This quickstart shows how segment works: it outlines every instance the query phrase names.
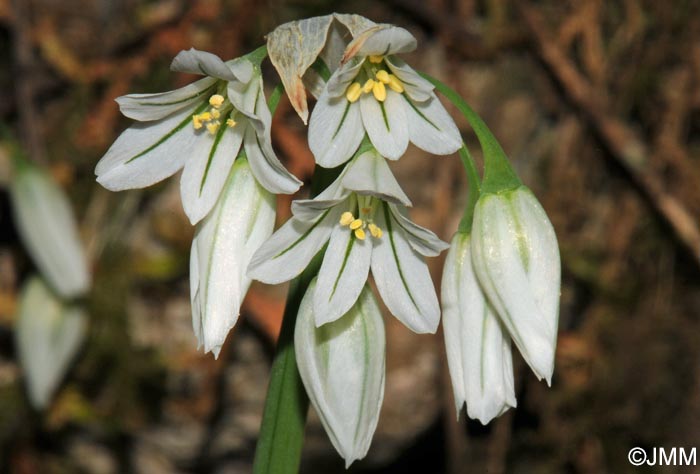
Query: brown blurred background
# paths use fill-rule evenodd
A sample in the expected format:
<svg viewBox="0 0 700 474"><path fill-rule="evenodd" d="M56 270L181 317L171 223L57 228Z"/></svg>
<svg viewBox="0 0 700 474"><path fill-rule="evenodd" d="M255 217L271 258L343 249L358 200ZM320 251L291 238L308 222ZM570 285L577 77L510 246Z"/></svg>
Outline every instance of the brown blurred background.
<svg viewBox="0 0 700 474"><path fill-rule="evenodd" d="M88 300L91 319L88 340L46 413L34 413L28 405L12 337L18 288L33 268L13 227L6 193L0 193L0 471L11 473L250 473L274 344L287 288L253 285L244 306L243 315L218 360L197 352L191 328L187 271L192 230L181 208L177 178L139 192L109 193L94 183L93 167L127 122L119 113L113 98L127 93L169 90L193 79L167 70L176 52L194 46L230 59L262 44L264 34L282 22L339 10L407 27L419 39L419 50L406 58L412 65L442 79L461 92L492 128L524 181L540 199L557 230L563 265L560 333L553 387L538 383L518 355L515 362L518 406L487 426L455 419L441 336L415 336L387 314L388 341L386 394L377 432L367 458L353 465L349 472L494 473L592 473L677 472L675 467L633 468L626 459L630 447L700 447L700 33L700 1L612 0L406 0L343 1L217 0L190 2L182 0L0 0L0 121L15 131L34 160L45 163L73 199L94 272L94 288ZM416 206L412 216L448 241L457 225L467 191L457 157L429 157L414 148L393 168ZM280 156L295 175L308 179L313 167L302 123L284 100L273 127L273 141ZM308 473L344 472L314 413L310 415L301 472ZM478 159L478 146L464 121L457 120ZM289 216L289 199L279 198L279 223ZM430 262L437 284L443 260L439 258ZM267 87L278 82L268 62Z"/></svg>

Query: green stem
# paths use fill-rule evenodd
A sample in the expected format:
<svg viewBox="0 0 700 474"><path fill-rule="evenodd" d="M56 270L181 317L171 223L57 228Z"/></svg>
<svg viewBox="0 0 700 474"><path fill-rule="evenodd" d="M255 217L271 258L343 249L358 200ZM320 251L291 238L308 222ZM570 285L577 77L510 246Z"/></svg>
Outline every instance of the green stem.
<svg viewBox="0 0 700 474"><path fill-rule="evenodd" d="M440 81L426 74L420 73L424 78L433 84L438 91L457 107L471 125L481 145L484 157L484 176L481 189L481 193L496 193L520 187L522 183L510 164L507 157L502 148L485 123L458 93Z"/></svg>
<svg viewBox="0 0 700 474"><path fill-rule="evenodd" d="M472 228L473 216L476 203L480 195L481 190L480 179L474 161L465 144L464 143L459 151L459 154L467 176L469 187L466 206L461 220L459 226L459 232L464 233L470 233Z"/></svg>
<svg viewBox="0 0 700 474"><path fill-rule="evenodd" d="M260 432L255 455L253 470L254 474L277 474L296 473L298 470L303 442L304 428L309 402L308 398L298 372L294 347L294 331L298 309L310 282L318 273L325 250L321 250L314 258L304 272L291 283L276 352L273 362ZM316 195L337 177L341 168L325 169L317 166L312 179L311 192L312 197Z"/></svg>

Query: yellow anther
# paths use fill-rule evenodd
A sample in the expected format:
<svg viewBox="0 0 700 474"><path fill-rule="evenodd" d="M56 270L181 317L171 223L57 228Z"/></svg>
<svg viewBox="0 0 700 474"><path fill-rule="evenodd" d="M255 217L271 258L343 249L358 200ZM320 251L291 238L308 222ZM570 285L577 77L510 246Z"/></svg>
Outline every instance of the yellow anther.
<svg viewBox="0 0 700 474"><path fill-rule="evenodd" d="M369 93L373 89L375 82L373 79L368 79L365 83L362 88L362 92L367 93Z"/></svg>
<svg viewBox="0 0 700 474"><path fill-rule="evenodd" d="M192 116L193 126L195 130L197 130L201 129L203 125L198 115L194 115Z"/></svg>
<svg viewBox="0 0 700 474"><path fill-rule="evenodd" d="M210 105L215 108L219 108L223 103L226 99L221 95L217 94L210 96L209 103Z"/></svg>
<svg viewBox="0 0 700 474"><path fill-rule="evenodd" d="M349 102L352 103L356 102L359 98L362 92L362 88L360 83L355 82L350 86L349 86L346 92L346 97Z"/></svg>
<svg viewBox="0 0 700 474"><path fill-rule="evenodd" d="M383 56L381 55L370 55L369 57L369 61L376 64L381 63L383 60Z"/></svg>
<svg viewBox="0 0 700 474"><path fill-rule="evenodd" d="M349 225L350 229L354 230L358 229L362 227L364 223L362 219L354 219Z"/></svg>
<svg viewBox="0 0 700 474"><path fill-rule="evenodd" d="M373 86L372 92L377 101L383 102L386 98L386 89L384 83L377 81L376 81Z"/></svg>
<svg viewBox="0 0 700 474"><path fill-rule="evenodd" d="M388 72L385 70L380 70L375 74L376 79L385 84L388 84L390 79L389 76Z"/></svg>
<svg viewBox="0 0 700 474"><path fill-rule="evenodd" d="M392 90L398 93L402 93L404 92L404 88L402 83L395 75L391 74L388 74L389 78L388 85Z"/></svg>
<svg viewBox="0 0 700 474"><path fill-rule="evenodd" d="M363 229L361 228L359 228L354 230L354 234L356 238L360 240L364 240L366 236L366 235Z"/></svg>
<svg viewBox="0 0 700 474"><path fill-rule="evenodd" d="M212 109L211 112L212 116L214 119L218 119L219 118L221 114L219 110L215 109Z"/></svg>
<svg viewBox="0 0 700 474"><path fill-rule="evenodd" d="M368 226L370 232L373 237L377 238L381 238L383 234L383 232L379 227L372 223L371 222Z"/></svg>
<svg viewBox="0 0 700 474"><path fill-rule="evenodd" d="M198 116L200 120L205 122L211 120L212 118L212 116L210 112L204 112L200 114Z"/></svg>
<svg viewBox="0 0 700 474"><path fill-rule="evenodd" d="M226 121L226 125L231 128L235 127L237 123L232 118L228 118Z"/></svg>
<svg viewBox="0 0 700 474"><path fill-rule="evenodd" d="M351 212L345 211L341 216L340 221L339 221L342 226L347 226L349 225L355 220L353 215Z"/></svg>
<svg viewBox="0 0 700 474"><path fill-rule="evenodd" d="M216 134L220 126L220 122L216 121L217 122L211 122L206 125L207 131L212 135Z"/></svg>

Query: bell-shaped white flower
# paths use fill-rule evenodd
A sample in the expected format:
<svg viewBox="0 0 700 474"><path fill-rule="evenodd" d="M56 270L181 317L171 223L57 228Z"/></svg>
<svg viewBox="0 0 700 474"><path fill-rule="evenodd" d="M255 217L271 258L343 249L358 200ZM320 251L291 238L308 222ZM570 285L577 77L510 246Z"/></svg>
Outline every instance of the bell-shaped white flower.
<svg viewBox="0 0 700 474"><path fill-rule="evenodd" d="M328 244L319 273L314 298L314 312L318 326L338 319L353 306L366 282L370 268L382 298L392 314L417 333L433 333L438 327L440 311L432 280L423 256L435 256L449 246L430 231L415 224L406 216L406 207L410 202L396 181L383 157L373 149L357 156L329 188L312 200L295 201L292 205L293 217L278 230L254 255L249 270L249 277L271 284L279 283L292 279L303 271L315 254Z"/></svg>
<svg viewBox="0 0 700 474"><path fill-rule="evenodd" d="M521 186L515 189L494 193L482 194L476 205L473 224L471 249L474 269L480 284L514 342L537 377L550 383L553 371L557 332L561 274L559 249L553 228L544 210L528 188Z"/></svg>
<svg viewBox="0 0 700 474"><path fill-rule="evenodd" d="M378 420L384 393L385 377L385 330L380 310L368 286L364 286L360 296L344 317L334 322L317 327L313 301L316 285L315 279L310 285L299 307L295 330L295 351L299 372L310 399L333 445L346 461L346 468L353 462L364 457L368 451Z"/></svg>
<svg viewBox="0 0 700 474"><path fill-rule="evenodd" d="M253 254L273 231L276 211L274 197L257 182L246 159L240 157L234 164L217 202L212 211L197 226L190 257L190 283L194 333L206 352L212 351L217 358L229 331L235 324L238 318L241 304L251 283L246 274L247 267Z"/></svg>
<svg viewBox="0 0 700 474"><path fill-rule="evenodd" d="M191 222L195 225L209 212L216 202L239 150L244 149L255 177L271 193L294 193L301 183L283 167L272 149L270 132L271 115L265 100L260 69L245 57L227 62L212 54L192 49L178 53L171 66L172 70L209 76L185 87L166 93L126 95L117 99L123 114L138 121L120 135L96 167L97 180L108 189L115 191L149 186L172 175L184 167L181 179L181 192L183 207Z"/></svg>
<svg viewBox="0 0 700 474"><path fill-rule="evenodd" d="M516 406L510 338L503 328L494 310L484 296L473 270L471 254L471 236L466 233L456 233L446 258L442 282L442 318L448 364L458 417L462 406L466 403L468 417L479 419L484 425L510 408Z"/></svg>
<svg viewBox="0 0 700 474"><path fill-rule="evenodd" d="M388 159L396 160L403 155L410 141L423 150L440 155L453 153L461 147L462 141L459 130L433 91L434 87L395 55L411 51L416 47L416 39L406 29L385 25L378 25L367 30L348 44L340 66L331 76L312 113L309 125L309 144L317 163L322 166L332 168L345 162L354 154L366 133L375 148Z"/></svg>
<svg viewBox="0 0 700 474"><path fill-rule="evenodd" d="M46 407L67 371L84 338L86 329L86 315L80 308L68 305L56 297L40 278L34 277L26 282L20 297L16 332L15 336L20 362L24 372L30 401L33 407L41 409Z"/></svg>
<svg viewBox="0 0 700 474"><path fill-rule="evenodd" d="M30 163L18 161L10 186L10 193L15 221L20 236L30 255L40 271L55 291L65 298L77 297L88 291L90 283L87 261L78 232L77 225L70 202L61 188L44 172Z"/></svg>

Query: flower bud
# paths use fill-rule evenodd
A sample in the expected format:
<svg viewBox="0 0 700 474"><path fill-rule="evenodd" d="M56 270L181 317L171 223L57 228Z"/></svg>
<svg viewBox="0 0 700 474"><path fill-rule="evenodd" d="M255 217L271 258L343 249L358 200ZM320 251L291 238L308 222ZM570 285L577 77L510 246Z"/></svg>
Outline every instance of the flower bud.
<svg viewBox="0 0 700 474"><path fill-rule="evenodd" d="M256 180L246 159L240 157L234 164L227 181L213 209L197 226L190 257L190 284L194 331L200 346L204 346L205 352L212 351L217 358L229 331L235 324L238 318L241 304L252 281L245 274L252 255L272 233L275 219L275 205L274 196L263 188Z"/></svg>
<svg viewBox="0 0 700 474"><path fill-rule="evenodd" d="M471 236L465 233L457 233L454 237L446 259L442 281L443 328L449 369L453 387L457 416L465 402L468 416L480 420L484 425L510 408L516 406L513 377L511 346L510 339L502 326L489 302L485 298L473 271L471 255Z"/></svg>
<svg viewBox="0 0 700 474"><path fill-rule="evenodd" d="M333 445L345 460L347 468L354 460L363 458L368 451L378 420L384 392L385 372L385 330L380 310L368 286L364 287L359 298L352 308L341 318L317 328L313 311L313 297L316 286L316 279L310 285L300 305L295 330L295 350L299 371L309 397Z"/></svg>
<svg viewBox="0 0 700 474"><path fill-rule="evenodd" d="M528 188L521 186L515 189L499 193L488 193L481 196L475 208L471 249L474 269L483 290L512 339L535 374L540 379L545 378L550 384L553 370L557 331L560 288L560 257L556 238L553 228L542 207Z"/></svg>
<svg viewBox="0 0 700 474"><path fill-rule="evenodd" d="M25 285L20 297L17 325L15 336L21 365L24 371L30 402L34 408L41 409L45 408L69 367L85 336L86 322L86 315L80 308L69 306L56 297L40 278L32 277Z"/></svg>
<svg viewBox="0 0 700 474"><path fill-rule="evenodd" d="M77 297L88 291L90 285L87 262L79 236L75 219L69 200L61 188L48 175L38 168L28 163L20 162L16 167L14 176L10 184L10 193L16 226L22 240L38 269L55 291L65 298Z"/></svg>

